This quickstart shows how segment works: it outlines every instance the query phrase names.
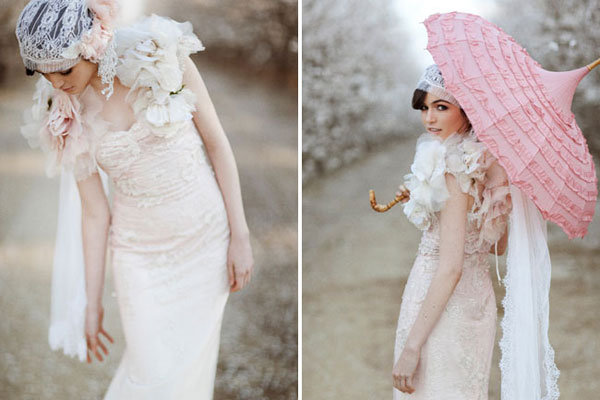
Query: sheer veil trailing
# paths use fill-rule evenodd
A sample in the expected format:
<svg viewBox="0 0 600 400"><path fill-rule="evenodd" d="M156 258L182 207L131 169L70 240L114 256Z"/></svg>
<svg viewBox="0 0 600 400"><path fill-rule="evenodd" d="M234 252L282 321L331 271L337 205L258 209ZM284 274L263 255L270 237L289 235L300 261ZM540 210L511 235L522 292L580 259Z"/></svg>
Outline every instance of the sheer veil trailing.
<svg viewBox="0 0 600 400"><path fill-rule="evenodd" d="M80 361L85 361L87 349L84 331L86 299L85 270L83 253L82 232L81 203L77 185L72 172L62 171L60 182L58 221L54 255L51 298L51 316L49 332L49 344L54 351L62 348L66 355L78 357ZM108 179L104 172L99 170L105 192L108 196Z"/></svg>
<svg viewBox="0 0 600 400"><path fill-rule="evenodd" d="M557 384L559 372L554 362L554 351L548 340L549 295L551 272L551 265L547 241L546 223L535 204L515 186L511 184L511 193L513 209L510 215L510 227L507 260L507 273L504 279L506 294L503 303L505 312L502 324L503 335L500 344L502 354L500 365L502 374L501 395L502 400L532 399L551 400L559 399L559 392Z"/></svg>

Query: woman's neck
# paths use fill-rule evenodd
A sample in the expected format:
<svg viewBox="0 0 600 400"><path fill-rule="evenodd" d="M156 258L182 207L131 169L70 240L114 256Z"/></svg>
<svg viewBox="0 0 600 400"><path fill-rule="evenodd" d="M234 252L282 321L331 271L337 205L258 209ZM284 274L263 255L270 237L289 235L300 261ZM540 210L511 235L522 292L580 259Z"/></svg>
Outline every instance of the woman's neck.
<svg viewBox="0 0 600 400"><path fill-rule="evenodd" d="M104 87L104 84L103 84L100 76L96 73L97 74L94 74L93 78L90 79L89 84L97 93L100 93Z"/></svg>

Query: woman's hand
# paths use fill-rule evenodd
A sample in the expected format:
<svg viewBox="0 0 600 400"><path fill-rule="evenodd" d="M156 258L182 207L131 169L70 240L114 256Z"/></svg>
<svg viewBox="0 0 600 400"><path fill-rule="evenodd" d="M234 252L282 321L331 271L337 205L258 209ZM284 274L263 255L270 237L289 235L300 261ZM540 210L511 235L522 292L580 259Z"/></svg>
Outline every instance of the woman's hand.
<svg viewBox="0 0 600 400"><path fill-rule="evenodd" d="M410 192L404 185L400 185L398 188L398 191L395 193L396 197L405 196L401 201L401 203L406 203L410 198Z"/></svg>
<svg viewBox="0 0 600 400"><path fill-rule="evenodd" d="M229 246L227 264L230 288L230 292L235 292L240 290L250 282L254 263L252 251L248 234L243 236L244 237L232 236Z"/></svg>
<svg viewBox="0 0 600 400"><path fill-rule="evenodd" d="M103 334L111 343L114 343L113 338L104 330L102 325L104 312L103 307L97 308L92 308L86 307L85 330L86 341L88 350L87 358L87 362L91 364L92 360L90 354L95 354L99 361L103 361L103 357L98 350L98 346L102 349L105 355L108 355L108 351L106 347L100 339L99 334Z"/></svg>
<svg viewBox="0 0 600 400"><path fill-rule="evenodd" d="M420 350L415 350L408 347L405 347L393 369L393 386L402 392L410 394L414 392L414 376L420 357Z"/></svg>

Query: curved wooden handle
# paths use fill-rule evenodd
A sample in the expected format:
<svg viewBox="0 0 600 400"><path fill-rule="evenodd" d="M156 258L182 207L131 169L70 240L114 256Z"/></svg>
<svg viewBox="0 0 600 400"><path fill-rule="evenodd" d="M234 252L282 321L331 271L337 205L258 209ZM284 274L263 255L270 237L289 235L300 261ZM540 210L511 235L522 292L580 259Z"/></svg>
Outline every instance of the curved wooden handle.
<svg viewBox="0 0 600 400"><path fill-rule="evenodd" d="M397 196L391 201L387 204L383 205L384 204L377 204L375 196L374 190L369 190L369 197L371 206L375 211L380 212L384 212L388 210L394 206L396 204L409 196L402 194L399 196Z"/></svg>
<svg viewBox="0 0 600 400"><path fill-rule="evenodd" d="M587 67L590 71L597 66L600 65L600 58L595 61L587 65Z"/></svg>

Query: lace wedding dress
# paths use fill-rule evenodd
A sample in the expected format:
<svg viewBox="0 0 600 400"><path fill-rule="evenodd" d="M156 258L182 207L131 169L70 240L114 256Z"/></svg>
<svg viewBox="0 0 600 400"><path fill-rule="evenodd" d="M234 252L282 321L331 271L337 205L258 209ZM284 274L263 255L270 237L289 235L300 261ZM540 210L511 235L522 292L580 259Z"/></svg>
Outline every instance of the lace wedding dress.
<svg viewBox="0 0 600 400"><path fill-rule="evenodd" d="M72 100L83 130L78 138L72 129L70 141L60 154L49 157L50 163L56 162L73 171L79 181L102 168L114 183L109 241L110 257L126 345L125 352L104 400L165 400L212 399L222 317L229 290L226 264L229 239L228 221L221 193L203 147L203 142L192 120L195 98L182 84L183 63L189 54L202 49L202 45L192 32L191 23L181 24L161 17L153 16L116 32L117 76L123 85L131 88L128 98L136 117L135 123L126 131L116 131L99 116L104 103L90 86L77 98ZM45 106L45 95L53 89L41 78L36 95L38 106Z"/></svg>
<svg viewBox="0 0 600 400"><path fill-rule="evenodd" d="M504 172L482 143L477 141L474 132L465 135L453 134L444 141L426 132L419 138L414 162L404 184L411 192L410 200L403 206L406 216L423 232L417 255L405 288L397 326L394 362L399 358L411 329L417 317L439 263L439 249L440 233L439 214L448 195L444 176L446 172L455 175L462 191L471 195L475 200L467 215L467 225L462 275L440 318L423 347L415 376L415 392L409 395L393 389L394 400L411 399L479 400L488 398L488 386L496 326L496 301L489 273L488 252L504 233L511 204L508 182Z"/></svg>

